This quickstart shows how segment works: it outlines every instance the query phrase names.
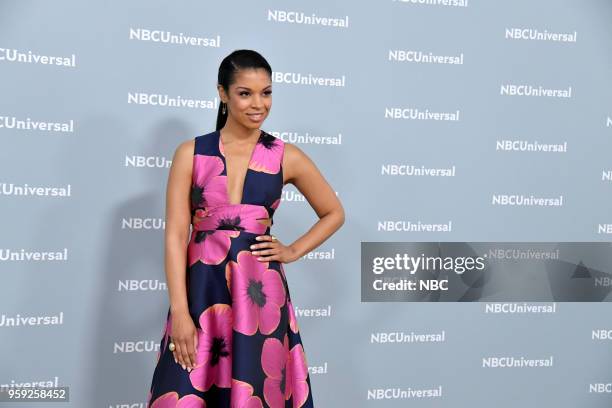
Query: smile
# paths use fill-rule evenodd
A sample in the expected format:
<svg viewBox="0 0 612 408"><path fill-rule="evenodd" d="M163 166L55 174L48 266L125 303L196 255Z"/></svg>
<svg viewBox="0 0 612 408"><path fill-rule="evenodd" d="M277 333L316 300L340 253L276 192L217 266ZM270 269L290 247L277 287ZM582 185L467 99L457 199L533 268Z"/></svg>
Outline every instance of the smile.
<svg viewBox="0 0 612 408"><path fill-rule="evenodd" d="M253 120L261 120L263 117L263 113L260 113L256 114L246 114Z"/></svg>

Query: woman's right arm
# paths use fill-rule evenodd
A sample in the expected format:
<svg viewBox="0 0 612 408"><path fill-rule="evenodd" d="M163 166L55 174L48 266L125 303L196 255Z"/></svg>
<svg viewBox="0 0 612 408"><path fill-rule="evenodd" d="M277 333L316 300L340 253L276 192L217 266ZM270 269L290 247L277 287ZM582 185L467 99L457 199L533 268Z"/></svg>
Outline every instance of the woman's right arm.
<svg viewBox="0 0 612 408"><path fill-rule="evenodd" d="M191 222L190 201L190 192L192 181L192 167L195 141L191 139L180 144L175 151L169 173L166 192L166 205L164 243L165 241L165 268L172 322L172 330L171 337L176 348L174 352L175 360L186 368L195 366L195 350L197 346L197 331L189 313L187 298L186 278L187 262L187 246L189 238L189 230Z"/></svg>

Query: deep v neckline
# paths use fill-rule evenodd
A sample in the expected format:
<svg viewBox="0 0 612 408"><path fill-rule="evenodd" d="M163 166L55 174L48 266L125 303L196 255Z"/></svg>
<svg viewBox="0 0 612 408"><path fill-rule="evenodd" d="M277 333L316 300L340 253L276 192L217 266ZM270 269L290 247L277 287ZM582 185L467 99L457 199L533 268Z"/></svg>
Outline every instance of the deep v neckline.
<svg viewBox="0 0 612 408"><path fill-rule="evenodd" d="M254 157L257 147L260 142L263 132L261 129L257 141L251 150L249 158L247 164L247 168L244 174L242 182L240 201L237 203L231 203L230 197L229 182L229 175L227 161L227 151L221 137L221 131L219 130L217 131L218 139L218 143L223 162L226 175L225 190L227 198L227 203L230 205L242 205L244 200L244 194L250 167Z"/></svg>

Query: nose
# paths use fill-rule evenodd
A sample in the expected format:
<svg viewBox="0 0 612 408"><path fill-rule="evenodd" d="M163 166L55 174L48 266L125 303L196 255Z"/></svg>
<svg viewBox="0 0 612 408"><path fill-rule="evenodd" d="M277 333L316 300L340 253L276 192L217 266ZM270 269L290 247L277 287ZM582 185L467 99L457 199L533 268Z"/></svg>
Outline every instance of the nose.
<svg viewBox="0 0 612 408"><path fill-rule="evenodd" d="M263 100L261 96L259 95L255 95L252 100L252 107L255 108L259 108L263 107Z"/></svg>

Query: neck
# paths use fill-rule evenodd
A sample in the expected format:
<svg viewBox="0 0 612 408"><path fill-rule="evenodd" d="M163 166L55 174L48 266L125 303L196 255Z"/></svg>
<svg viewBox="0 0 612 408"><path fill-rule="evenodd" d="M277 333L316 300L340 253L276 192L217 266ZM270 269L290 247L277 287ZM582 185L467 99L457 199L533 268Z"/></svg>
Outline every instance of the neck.
<svg viewBox="0 0 612 408"><path fill-rule="evenodd" d="M256 138L258 138L261 131L257 128L258 129L247 128L229 117L228 118L224 126L219 130L223 132L225 141L229 135L229 140L238 140L247 141Z"/></svg>

